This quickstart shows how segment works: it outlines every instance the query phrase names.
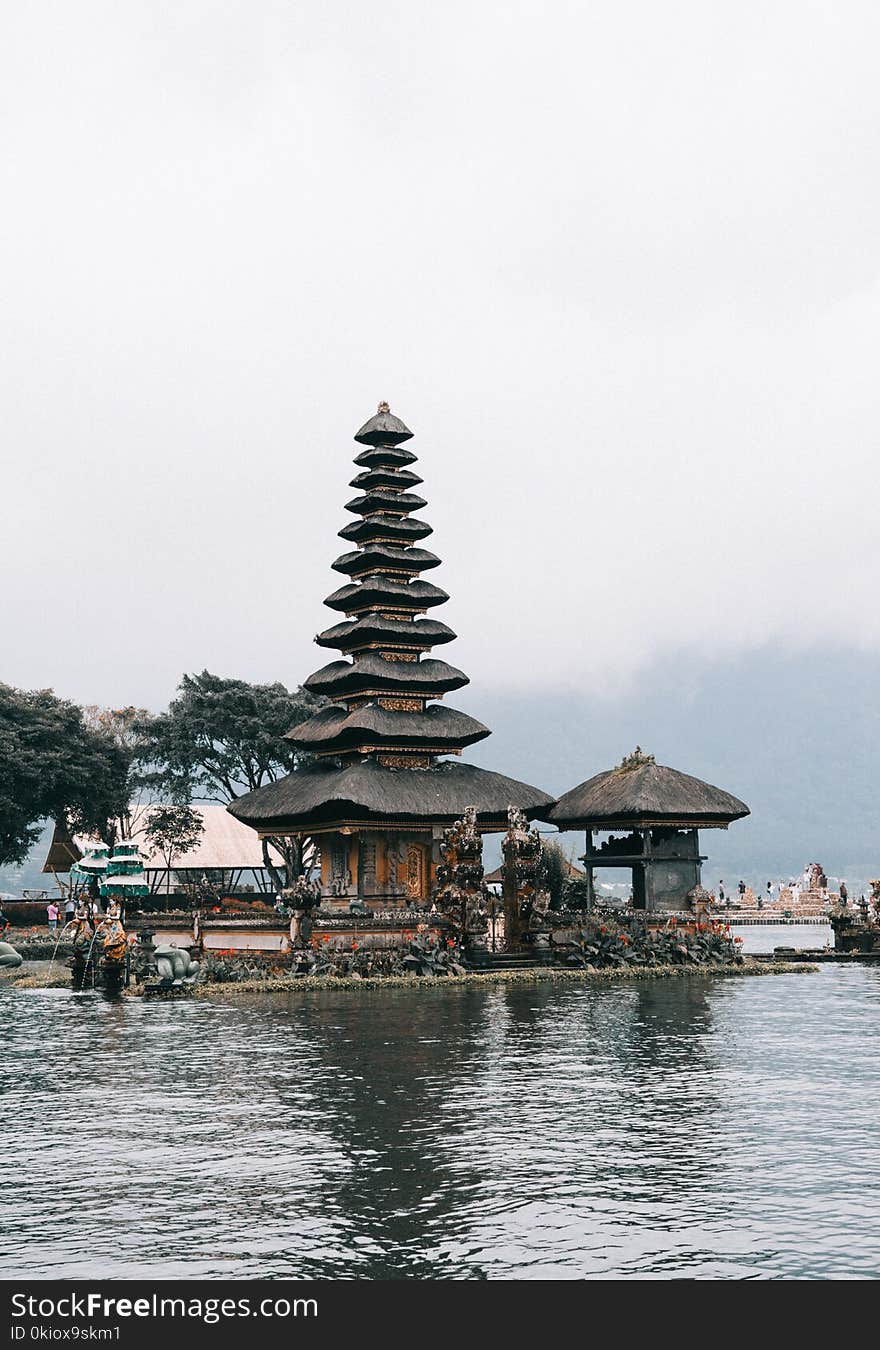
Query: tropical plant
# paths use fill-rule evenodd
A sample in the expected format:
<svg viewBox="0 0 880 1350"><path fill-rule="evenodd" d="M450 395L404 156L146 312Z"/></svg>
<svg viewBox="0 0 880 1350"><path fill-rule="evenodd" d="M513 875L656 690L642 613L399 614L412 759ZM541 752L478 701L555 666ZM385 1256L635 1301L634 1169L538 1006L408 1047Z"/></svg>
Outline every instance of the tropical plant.
<svg viewBox="0 0 880 1350"><path fill-rule="evenodd" d="M310 761L284 735L327 702L300 688L292 692L279 683L261 685L215 675L205 670L197 675L184 675L167 712L147 722L142 757L150 766L146 779L156 791L173 802L208 800L231 803L244 794L296 771ZM277 890L292 885L299 876L309 872L317 852L308 837L269 837L262 840L263 860ZM283 858L284 877L277 867L269 847Z"/></svg>
<svg viewBox="0 0 880 1350"><path fill-rule="evenodd" d="M129 787L130 760L114 739L92 725L81 706L58 697L50 690L22 691L0 683L0 864L22 862L39 836L44 819L50 818L72 830L104 836L110 834L110 824L125 809Z"/></svg>
<svg viewBox="0 0 880 1350"><path fill-rule="evenodd" d="M161 854L170 874L175 860L191 852L197 845L204 832L204 824L201 816L188 805L154 805L147 815L143 833L147 842Z"/></svg>

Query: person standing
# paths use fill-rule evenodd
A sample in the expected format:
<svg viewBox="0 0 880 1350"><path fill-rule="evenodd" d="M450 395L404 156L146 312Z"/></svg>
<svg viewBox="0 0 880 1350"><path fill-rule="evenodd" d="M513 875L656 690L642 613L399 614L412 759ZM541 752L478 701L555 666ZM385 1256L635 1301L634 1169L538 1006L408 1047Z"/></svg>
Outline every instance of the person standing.
<svg viewBox="0 0 880 1350"><path fill-rule="evenodd" d="M738 884L738 891L741 905L744 901L746 889L746 885L745 881L741 879Z"/></svg>
<svg viewBox="0 0 880 1350"><path fill-rule="evenodd" d="M719 889L718 893L719 899L719 903L723 904L725 902L725 898L724 885L723 880L719 880Z"/></svg>
<svg viewBox="0 0 880 1350"><path fill-rule="evenodd" d="M72 893L69 891L65 903L65 926L73 921L76 908Z"/></svg>
<svg viewBox="0 0 880 1350"><path fill-rule="evenodd" d="M47 907L47 914L49 931L51 935L56 932L59 915L59 908L56 902L52 900Z"/></svg>
<svg viewBox="0 0 880 1350"><path fill-rule="evenodd" d="M848 892L845 880L841 880L839 890L840 905L846 906L848 902Z"/></svg>

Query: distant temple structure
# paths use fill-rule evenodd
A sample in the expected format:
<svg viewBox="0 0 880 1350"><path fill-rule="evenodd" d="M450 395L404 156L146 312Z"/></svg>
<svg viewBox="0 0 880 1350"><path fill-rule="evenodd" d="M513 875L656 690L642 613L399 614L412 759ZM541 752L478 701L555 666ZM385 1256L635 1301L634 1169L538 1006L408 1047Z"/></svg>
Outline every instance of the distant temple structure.
<svg viewBox="0 0 880 1350"><path fill-rule="evenodd" d="M265 865L260 842L254 834L229 815L222 804L205 803L190 807L201 823L203 831L196 843L185 853L166 856L144 836L144 828L149 822L151 806L134 805L129 813L135 818L131 841L138 845L150 896L170 896L207 879L225 894L243 891L274 896L275 887L269 870ZM61 892L68 889L64 877L89 852L102 842L97 836L71 835L63 824L57 824L41 871L53 874ZM284 862L270 845L270 859L280 867Z"/></svg>
<svg viewBox="0 0 880 1350"><path fill-rule="evenodd" d="M658 764L638 747L615 768L602 772L564 794L544 818L562 830L585 830L586 836L585 865L590 899L594 899L594 873L596 868L619 868L632 870L633 908L651 912L678 912L696 906L694 892L700 887L703 857L699 850L699 828L726 828L731 822L750 814L747 805L729 793L674 769ZM594 834L609 836L594 840Z"/></svg>
<svg viewBox="0 0 880 1350"><path fill-rule="evenodd" d="M449 758L491 733L481 722L440 702L446 694L469 683L463 671L427 654L456 638L450 627L426 615L448 600L446 592L420 576L439 565L440 558L420 546L432 528L413 514L427 504L414 490L423 480L411 469L417 457L403 445L413 434L385 403L354 437L365 449L354 459L359 471L350 484L359 492L345 507L356 519L339 532L354 547L332 563L347 579L324 603L345 618L316 636L317 645L343 654L304 681L306 688L331 702L288 734L295 746L316 756L313 764L239 798L227 809L263 836L308 836L320 846L322 905L426 905L434 891L444 832L474 806L478 831L505 831L511 805L531 818L549 807L553 799L536 787Z"/></svg>

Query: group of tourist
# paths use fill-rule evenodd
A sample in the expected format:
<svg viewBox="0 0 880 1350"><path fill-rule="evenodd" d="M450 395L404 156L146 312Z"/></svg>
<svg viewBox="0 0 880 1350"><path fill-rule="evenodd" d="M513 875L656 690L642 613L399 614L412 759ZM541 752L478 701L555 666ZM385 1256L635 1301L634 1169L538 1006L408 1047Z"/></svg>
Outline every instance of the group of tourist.
<svg viewBox="0 0 880 1350"><path fill-rule="evenodd" d="M790 900L797 904L805 893L824 892L828 890L828 877L819 863L808 864L800 876L790 878L788 882L781 881L767 881L763 891L752 890L743 879L739 880L736 890L737 902L740 907L747 907L753 902L760 911L765 904L772 905L782 897L782 892L787 888L790 894ZM725 883L720 879L717 894L719 904L730 908L734 902L732 896L725 891ZM839 882L840 903L845 905L849 899L845 880Z"/></svg>
<svg viewBox="0 0 880 1350"><path fill-rule="evenodd" d="M47 906L47 914L49 933L54 934L58 929L59 923L63 920L64 928L73 921L76 910L76 902L69 891L63 902L51 900ZM93 899L88 901L92 918L98 918L100 911L99 900Z"/></svg>

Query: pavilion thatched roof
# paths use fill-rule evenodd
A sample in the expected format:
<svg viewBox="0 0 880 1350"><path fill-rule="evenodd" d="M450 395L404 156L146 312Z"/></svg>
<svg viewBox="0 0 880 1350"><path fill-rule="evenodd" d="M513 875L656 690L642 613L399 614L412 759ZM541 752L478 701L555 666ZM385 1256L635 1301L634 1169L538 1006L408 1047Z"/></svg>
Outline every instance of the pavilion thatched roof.
<svg viewBox="0 0 880 1350"><path fill-rule="evenodd" d="M548 808L554 799L535 787L468 764L444 761L425 769L385 767L371 759L337 767L322 760L236 800L228 808L238 819L265 833L307 832L336 823L362 822L452 824L470 804L476 806L479 824L486 829L507 829L507 808L514 805L531 817Z"/></svg>
<svg viewBox="0 0 880 1350"><path fill-rule="evenodd" d="M41 869L43 873L65 874L70 871L71 866L80 860L83 855L67 828L56 823L48 852Z"/></svg>
<svg viewBox="0 0 880 1350"><path fill-rule="evenodd" d="M670 767L656 764L652 756L645 755L638 749L614 768L598 774L561 796L551 811L543 818L563 829L601 829L671 825L686 827L726 827L729 823L750 814L747 804L728 792Z"/></svg>

